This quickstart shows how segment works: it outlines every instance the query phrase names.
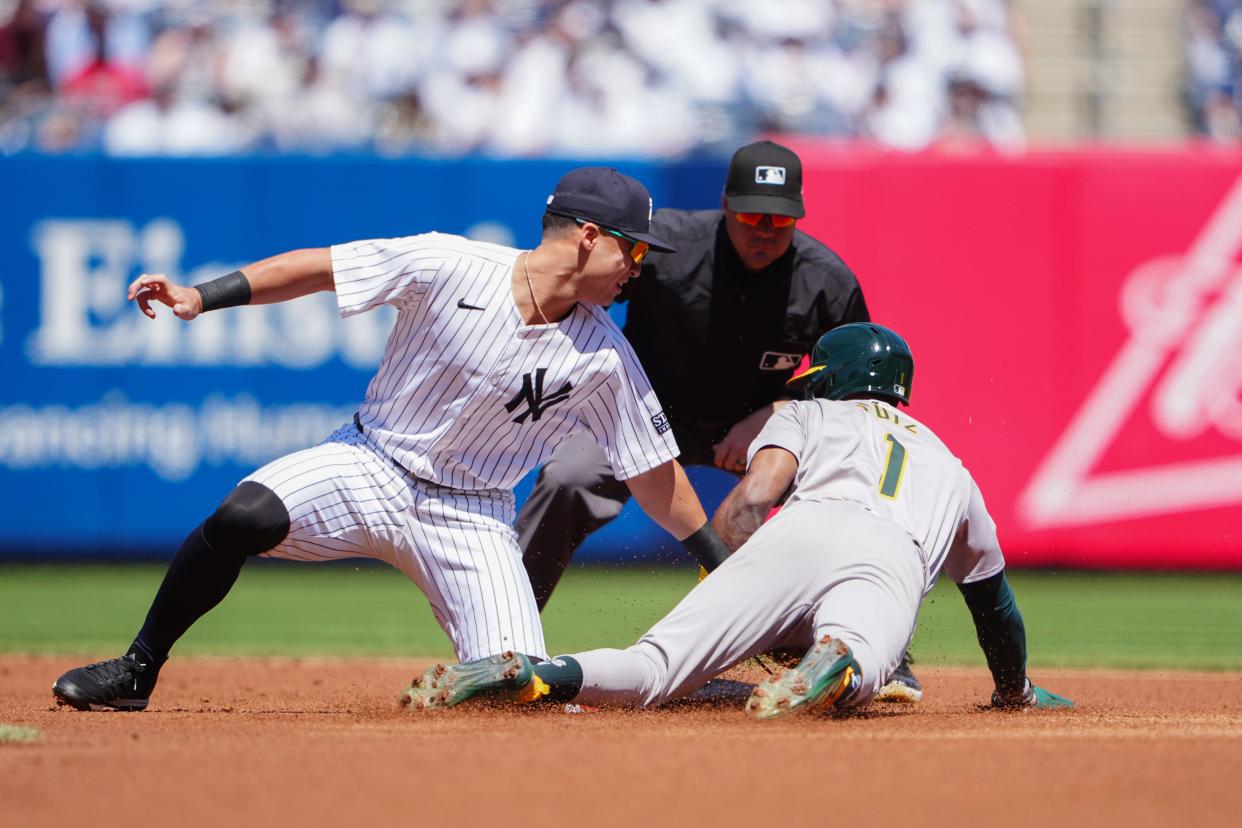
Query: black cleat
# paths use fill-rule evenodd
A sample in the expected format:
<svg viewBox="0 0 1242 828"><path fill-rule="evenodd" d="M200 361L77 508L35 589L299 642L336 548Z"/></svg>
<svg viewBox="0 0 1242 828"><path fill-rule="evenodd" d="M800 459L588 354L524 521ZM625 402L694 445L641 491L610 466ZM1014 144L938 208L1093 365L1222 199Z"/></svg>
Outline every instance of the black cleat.
<svg viewBox="0 0 1242 828"><path fill-rule="evenodd" d="M922 701L923 693L922 685L911 670L912 659L907 651L904 655L900 663L890 676L888 680L878 692L874 698L879 701L912 704Z"/></svg>
<svg viewBox="0 0 1242 828"><path fill-rule="evenodd" d="M127 711L140 711L146 708L158 674L158 668L140 662L134 652L124 656L70 670L58 679L52 689L58 704L67 704L78 710L102 711L111 709Z"/></svg>

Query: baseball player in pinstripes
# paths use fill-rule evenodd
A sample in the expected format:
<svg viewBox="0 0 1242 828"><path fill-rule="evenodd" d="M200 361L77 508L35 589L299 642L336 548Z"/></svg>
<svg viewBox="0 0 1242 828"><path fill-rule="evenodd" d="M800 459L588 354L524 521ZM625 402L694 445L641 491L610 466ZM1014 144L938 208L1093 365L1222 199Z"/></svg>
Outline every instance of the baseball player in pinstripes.
<svg viewBox="0 0 1242 828"><path fill-rule="evenodd" d="M994 524L967 469L930 430L897 407L908 402L914 362L905 341L892 330L869 323L853 323L830 330L816 342L810 368L789 381L805 394L773 415L750 446L746 476L724 501L712 522L734 554L631 648L595 650L534 665L514 653L427 672L404 697L415 708L451 706L484 693L517 700L653 705L687 694L736 662L776 646L811 646L798 666L764 682L751 695L746 711L761 720L797 710L853 707L872 699L901 657L913 633L918 607L942 569L957 583L969 607L995 683L992 705L1004 708L1072 706L1070 701L1033 685L1027 676L1025 628L1007 580ZM784 497L782 511L764 524L769 509Z"/></svg>
<svg viewBox="0 0 1242 828"><path fill-rule="evenodd" d="M129 287L129 298L153 319L152 299L169 307L184 321L215 308L281 301L324 290L334 290L343 317L390 303L399 311L382 360L356 416L320 445L276 460L244 479L182 544L131 647L124 656L69 671L53 685L57 699L78 709L144 709L171 647L194 622L224 598L250 555L312 561L371 556L399 568L422 590L461 660L473 660L512 649L537 659L546 656L539 615L513 531L513 486L571 433L585 430L599 443L644 510L710 569L728 556L675 458L679 452L660 406L626 340L602 307L614 299L650 248L669 249L649 232L651 200L641 183L610 169L587 166L567 173L549 198L539 247L529 252L437 233L284 253L191 289L145 274Z"/></svg>

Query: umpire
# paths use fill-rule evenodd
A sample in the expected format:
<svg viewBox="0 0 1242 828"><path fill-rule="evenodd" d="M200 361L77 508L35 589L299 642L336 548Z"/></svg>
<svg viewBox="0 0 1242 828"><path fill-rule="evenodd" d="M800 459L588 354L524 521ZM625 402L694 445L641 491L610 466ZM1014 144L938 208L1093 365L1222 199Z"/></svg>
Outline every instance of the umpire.
<svg viewBox="0 0 1242 828"><path fill-rule="evenodd" d="M629 280L618 300L629 302L624 330L663 405L685 465L713 465L740 476L744 471L747 448L773 413L787 402L785 382L822 332L842 324L870 320L860 285L850 269L832 249L795 227L804 214L801 161L791 149L766 140L739 148L731 160L720 209L699 211L663 209L655 213L650 229L677 249L675 253L652 253L643 261L640 278ZM569 437L543 467L516 520L519 543L539 608L543 609L577 548L589 534L616 518L629 497L628 487L614 476L602 450L585 434ZM904 661L881 697L913 702L921 699L921 687Z"/></svg>
<svg viewBox="0 0 1242 828"><path fill-rule="evenodd" d="M624 329L668 417L684 465L713 465L737 475L743 474L747 448L770 416L788 400L785 383L821 333L840 324L870 320L858 279L835 252L795 227L804 214L801 161L793 151L768 140L741 147L732 157L720 209L697 211L662 209L655 213L650 228L677 248L677 253L647 255L638 278L628 281L617 301L629 301ZM567 439L542 469L515 522L520 544L539 607L543 608L580 543L591 533L616 517L630 496L593 441L578 435Z"/></svg>

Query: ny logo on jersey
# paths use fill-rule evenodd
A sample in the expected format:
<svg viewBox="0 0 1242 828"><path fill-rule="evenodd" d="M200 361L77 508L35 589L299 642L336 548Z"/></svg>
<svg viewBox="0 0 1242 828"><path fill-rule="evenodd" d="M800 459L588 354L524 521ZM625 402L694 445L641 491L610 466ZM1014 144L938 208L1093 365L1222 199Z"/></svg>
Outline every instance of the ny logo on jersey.
<svg viewBox="0 0 1242 828"><path fill-rule="evenodd" d="M524 402L528 408L512 420L514 423L523 424L528 416L533 423L539 421L544 410L566 399L573 387L567 380L557 391L545 398L543 392L544 377L548 369L538 368L535 373L533 384L531 373L523 374L523 386L516 396L504 406L510 414Z"/></svg>

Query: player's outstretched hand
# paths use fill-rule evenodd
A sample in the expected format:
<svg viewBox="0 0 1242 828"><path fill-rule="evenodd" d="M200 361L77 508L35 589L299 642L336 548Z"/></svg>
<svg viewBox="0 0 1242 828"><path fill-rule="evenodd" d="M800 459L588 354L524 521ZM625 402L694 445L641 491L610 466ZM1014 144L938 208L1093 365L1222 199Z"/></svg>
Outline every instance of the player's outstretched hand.
<svg viewBox="0 0 1242 828"><path fill-rule="evenodd" d="M1074 707L1074 702L1070 699L1051 692L1038 686L1034 686L1035 702L1032 706L1039 709L1070 708Z"/></svg>
<svg viewBox="0 0 1242 828"><path fill-rule="evenodd" d="M747 450L773 413L773 406L764 406L733 425L720 442L714 445L714 464L719 468L738 474L743 473L746 469Z"/></svg>
<svg viewBox="0 0 1242 828"><path fill-rule="evenodd" d="M1010 697L1003 696L997 691L993 691L991 703L994 708L1011 710L1020 709L1047 709L1070 708L1074 707L1074 702L1070 699L1034 685L1028 679L1025 690L1021 695Z"/></svg>
<svg viewBox="0 0 1242 828"><path fill-rule="evenodd" d="M178 318L188 321L194 319L202 310L202 297L197 289L175 284L162 274L143 274L130 284L127 294L128 299L136 302L142 313L153 320L157 316L149 303L153 300L170 307Z"/></svg>

